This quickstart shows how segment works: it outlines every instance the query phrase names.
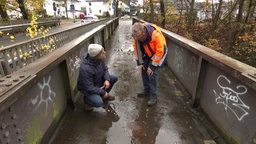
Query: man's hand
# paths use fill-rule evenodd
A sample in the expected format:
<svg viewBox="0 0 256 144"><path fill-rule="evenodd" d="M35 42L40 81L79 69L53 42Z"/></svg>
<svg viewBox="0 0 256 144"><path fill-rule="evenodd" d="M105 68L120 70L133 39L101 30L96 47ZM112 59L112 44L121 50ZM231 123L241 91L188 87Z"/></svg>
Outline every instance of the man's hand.
<svg viewBox="0 0 256 144"><path fill-rule="evenodd" d="M153 72L150 67L148 67L147 72L148 75L153 75Z"/></svg>
<svg viewBox="0 0 256 144"><path fill-rule="evenodd" d="M141 74L144 69L145 69L143 65L139 65L138 68L140 72Z"/></svg>
<svg viewBox="0 0 256 144"><path fill-rule="evenodd" d="M109 88L110 86L110 84L108 80L105 80L104 85L105 86L103 86L105 90Z"/></svg>

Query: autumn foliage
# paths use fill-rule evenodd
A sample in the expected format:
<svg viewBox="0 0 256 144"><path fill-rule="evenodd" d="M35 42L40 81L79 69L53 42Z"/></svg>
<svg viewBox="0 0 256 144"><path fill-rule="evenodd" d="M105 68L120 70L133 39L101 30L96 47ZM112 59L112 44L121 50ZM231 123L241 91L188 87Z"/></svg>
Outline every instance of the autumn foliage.
<svg viewBox="0 0 256 144"><path fill-rule="evenodd" d="M140 18L150 22L149 18L155 18L152 22L158 25L162 26L163 19L165 19L165 23L164 28L180 35L203 45L217 51L229 56L240 61L250 65L256 68L256 21L254 12L256 3L251 0L241 1L244 3L240 3L236 0L231 3L224 3L223 1L219 1L220 3L213 4L216 8L210 15L206 16L204 20L199 20L195 12L197 12L197 9L192 9L191 6L197 5L192 1L188 4L181 0L176 3L166 2L165 4L167 8L164 17L160 13L155 13L152 17L150 11L147 4L143 6L148 10ZM209 3L203 3L201 8L205 13L211 10L212 4L208 2ZM153 11L157 11L158 7L156 4ZM177 8L178 4L180 6L178 10ZM225 8L226 12L222 9Z"/></svg>

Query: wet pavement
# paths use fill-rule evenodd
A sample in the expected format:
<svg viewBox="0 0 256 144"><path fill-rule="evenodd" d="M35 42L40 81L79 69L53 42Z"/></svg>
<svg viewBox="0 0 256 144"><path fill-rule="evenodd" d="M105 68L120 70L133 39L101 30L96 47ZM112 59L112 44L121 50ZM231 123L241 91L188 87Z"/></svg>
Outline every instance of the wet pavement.
<svg viewBox="0 0 256 144"><path fill-rule="evenodd" d="M130 30L132 24L132 20L120 20L119 25L106 49L108 57L107 62L110 73L118 76L119 80L113 88L111 94L116 96L116 100L111 104L118 116L113 113L108 113L102 108L96 108L91 112L85 112L83 109L83 104L81 99L76 105L76 109L68 109L62 122L51 141L50 144L205 144L224 143L214 128L207 120L200 111L200 109L191 109L190 97L178 82L171 72L167 67L160 69L159 74L159 99L157 104L152 107L148 107L147 104L148 98L137 98L136 93L143 90L142 81L140 74L137 69L135 60L133 56L132 41Z"/></svg>

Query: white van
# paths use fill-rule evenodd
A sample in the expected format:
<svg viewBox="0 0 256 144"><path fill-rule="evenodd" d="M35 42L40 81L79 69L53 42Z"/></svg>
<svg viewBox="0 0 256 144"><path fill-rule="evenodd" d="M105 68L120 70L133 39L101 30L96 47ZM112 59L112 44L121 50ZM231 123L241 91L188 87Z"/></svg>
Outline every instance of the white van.
<svg viewBox="0 0 256 144"><path fill-rule="evenodd" d="M85 16L81 21L81 23L86 23L98 21L100 19L96 16Z"/></svg>

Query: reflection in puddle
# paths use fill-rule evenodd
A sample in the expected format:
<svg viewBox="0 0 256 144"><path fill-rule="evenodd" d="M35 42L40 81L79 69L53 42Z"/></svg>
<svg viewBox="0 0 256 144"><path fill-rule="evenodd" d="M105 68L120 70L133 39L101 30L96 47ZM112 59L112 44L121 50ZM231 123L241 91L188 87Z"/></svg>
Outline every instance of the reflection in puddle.
<svg viewBox="0 0 256 144"><path fill-rule="evenodd" d="M132 122L127 123L127 125L126 125L128 133L130 137L138 137L147 136L146 129L146 125L145 121L136 121Z"/></svg>

